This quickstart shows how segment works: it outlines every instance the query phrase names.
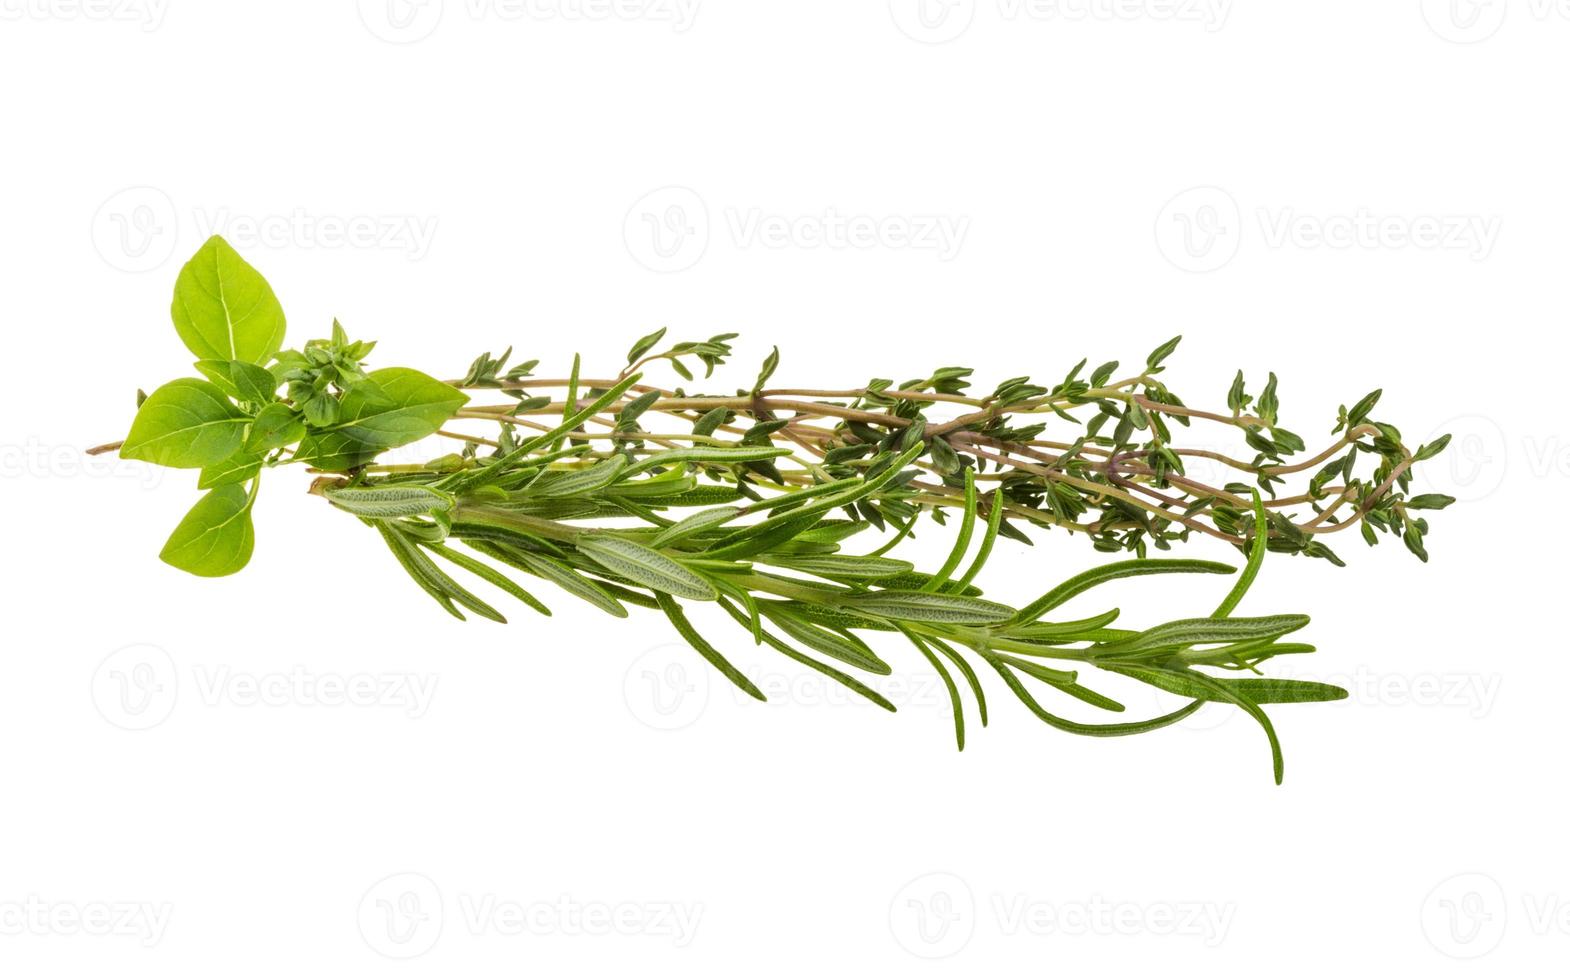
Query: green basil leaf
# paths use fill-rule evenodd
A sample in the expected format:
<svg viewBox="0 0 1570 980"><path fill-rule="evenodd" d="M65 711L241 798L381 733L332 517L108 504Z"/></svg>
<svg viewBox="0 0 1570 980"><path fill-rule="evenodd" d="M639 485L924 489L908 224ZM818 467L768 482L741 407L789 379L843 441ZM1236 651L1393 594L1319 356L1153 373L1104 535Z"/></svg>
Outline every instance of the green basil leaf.
<svg viewBox="0 0 1570 980"><path fill-rule="evenodd" d="M417 370L393 367L368 373L369 383L352 386L342 397L342 420L332 427L331 432L367 445L388 448L404 445L433 434L469 400L466 394Z"/></svg>
<svg viewBox="0 0 1570 980"><path fill-rule="evenodd" d="M198 379L177 379L155 390L141 405L120 452L121 456L179 468L198 468L223 461L239 450L248 417L212 383Z"/></svg>
<svg viewBox="0 0 1570 980"><path fill-rule="evenodd" d="M261 454L242 451L223 461L203 467L199 474L198 489L208 489L246 482L259 474L263 461Z"/></svg>
<svg viewBox="0 0 1570 980"><path fill-rule="evenodd" d="M218 235L209 239L185 265L178 276L171 311L177 333L190 351L201 359L240 360L262 365L281 348L286 329L283 310L267 281Z"/></svg>
<svg viewBox="0 0 1570 980"><path fill-rule="evenodd" d="M275 400L278 383L272 373L263 367L245 361L208 359L196 362L195 367L227 394L243 402L266 404Z"/></svg>
<svg viewBox="0 0 1570 980"><path fill-rule="evenodd" d="M251 517L253 496L236 484L212 489L198 501L172 533L160 554L162 561L192 574L205 577L225 576L241 570L250 559L254 544L254 532Z"/></svg>
<svg viewBox="0 0 1570 980"><path fill-rule="evenodd" d="M291 408L281 402L274 402L265 406L254 418L244 444L246 450L259 453L279 449L299 441L306 436L305 426Z"/></svg>
<svg viewBox="0 0 1570 980"><path fill-rule="evenodd" d="M336 432L311 433L301 440L290 461L308 464L319 469L336 472L343 472L371 462L379 451L381 447L370 445Z"/></svg>

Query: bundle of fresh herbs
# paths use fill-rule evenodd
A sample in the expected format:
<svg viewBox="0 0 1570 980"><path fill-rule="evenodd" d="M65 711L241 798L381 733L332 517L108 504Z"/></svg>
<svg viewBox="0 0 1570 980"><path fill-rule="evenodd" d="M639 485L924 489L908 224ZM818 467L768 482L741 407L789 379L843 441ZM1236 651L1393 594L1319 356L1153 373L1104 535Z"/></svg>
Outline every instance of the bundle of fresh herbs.
<svg viewBox="0 0 1570 980"><path fill-rule="evenodd" d="M1426 561L1424 510L1443 508L1449 497L1409 494L1412 464L1441 452L1447 439L1409 450L1396 427L1370 419L1379 391L1340 411L1329 447L1296 463L1305 441L1279 424L1276 376L1251 395L1239 372L1222 413L1189 408L1161 379L1176 337L1131 371L1080 363L1053 385L1011 377L984 394L971 391L970 368L946 367L898 384L880 378L846 390L769 388L780 357L771 352L750 388L712 395L647 384L645 370L663 365L689 384L727 360L733 334L664 346L664 329L639 339L616 374L536 378L537 362L481 354L463 378L445 382L411 368L364 368L375 344L351 341L335 320L330 337L284 351L285 314L265 279L216 236L180 271L171 314L201 376L172 381L144 397L119 451L123 457L198 471L202 496L169 538L161 558L198 576L230 575L253 553L252 511L262 470L297 462L320 474L311 490L373 531L416 583L449 613L505 621L498 609L454 576L462 572L549 616L549 608L517 579L537 579L618 618L634 606L660 611L702 658L753 698L763 693L690 623L683 603L714 602L752 638L892 712L895 705L850 672L891 673L867 635L888 634L914 648L948 687L959 747L965 742L964 684L985 726L988 706L976 666L987 668L1042 722L1074 734L1109 736L1148 732L1180 721L1208 702L1228 702L1253 717L1267 733L1277 782L1283 773L1279 744L1262 704L1342 699L1346 692L1329 684L1262 677L1262 662L1314 648L1287 638L1308 624L1306 615L1232 616L1269 550L1341 561L1322 539L1354 525L1371 545L1387 532ZM1065 621L1046 617L1073 597L1121 577L1177 573L1233 574L1234 567L1206 560L1147 557L1201 535L1233 544L1247 559L1227 597L1210 614L1132 630L1113 626L1119 610ZM1017 607L984 596L979 581L999 537L1030 543L1026 529L1060 529L1132 558L1095 566ZM1128 678L1189 699L1181 709L1143 720L1082 723L1048 709L1037 695L1054 694L1115 715L1125 706L1082 682L1089 669ZM924 515L956 526L947 559L933 572L891 556ZM1238 431L1252 458L1181 445L1173 433L1200 422ZM421 462L379 462L387 451L434 435L455 439L455 452ZM1201 458L1237 472L1236 481L1213 487L1187 475L1184 463ZM485 435L448 431L465 420L488 426ZM473 405L468 391L494 391L494 404ZM1281 491L1299 473L1308 478L1293 494Z"/></svg>

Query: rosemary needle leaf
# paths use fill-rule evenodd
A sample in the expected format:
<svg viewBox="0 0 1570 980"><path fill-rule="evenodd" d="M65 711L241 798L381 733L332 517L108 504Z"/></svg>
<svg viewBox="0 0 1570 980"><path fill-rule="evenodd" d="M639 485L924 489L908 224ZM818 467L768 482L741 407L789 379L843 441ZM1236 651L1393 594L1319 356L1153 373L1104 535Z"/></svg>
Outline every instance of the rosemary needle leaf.
<svg viewBox="0 0 1570 980"><path fill-rule="evenodd" d="M1089 724L1077 722L1055 715L1043 708L1007 665L994 657L986 657L987 662L996 670L1016 697L1041 720L1054 728L1075 734L1096 737L1119 737L1146 733L1174 724L1194 713L1206 702L1198 699L1171 713L1142 721L1105 724Z"/></svg>
<svg viewBox="0 0 1570 980"><path fill-rule="evenodd" d="M765 695L744 675L694 629L679 605L670 595L657 591L655 595L660 607L683 638L706 660L739 688L759 701L767 701Z"/></svg>
<svg viewBox="0 0 1570 980"><path fill-rule="evenodd" d="M747 614L745 623L754 640L754 644L760 646L764 643L761 612L759 601L747 590L720 577L714 583L723 597L728 597L742 606Z"/></svg>
<svg viewBox="0 0 1570 980"><path fill-rule="evenodd" d="M799 513L794 511L781 516L785 519L771 519L735 533L703 552L704 557L716 560L747 558L777 548L801 542L805 533L819 521L819 515L815 513Z"/></svg>
<svg viewBox="0 0 1570 980"><path fill-rule="evenodd" d="M325 496L334 506L362 517L381 519L426 515L451 510L455 502L452 495L429 487L414 485L389 485L376 487L351 487L325 491Z"/></svg>
<svg viewBox="0 0 1570 980"><path fill-rule="evenodd" d="M1297 613L1262 617L1244 617L1225 619L1193 619L1172 621L1146 630L1129 639L1096 648L1097 655L1120 655L1207 643L1230 643L1279 637L1302 628L1309 622L1309 617Z"/></svg>
<svg viewBox="0 0 1570 980"><path fill-rule="evenodd" d="M886 590L846 596L842 601L853 612L876 616L893 621L940 623L955 625L986 625L1007 622L1017 615L1014 609L996 602L964 596L897 590Z"/></svg>
<svg viewBox="0 0 1570 980"><path fill-rule="evenodd" d="M1213 618L1223 618L1229 615L1245 595L1257 576L1268 548L1268 525L1266 512L1258 490L1252 490L1254 523L1253 542L1245 568L1235 584L1213 614Z"/></svg>
<svg viewBox="0 0 1570 980"><path fill-rule="evenodd" d="M883 589L892 590L900 590L919 591L932 577L928 574L917 570L905 573L897 574L884 579L879 579L876 584ZM954 588L956 583L950 583L949 588L960 594L971 596L977 596L981 594L981 590L973 585L967 586L961 591Z"/></svg>
<svg viewBox="0 0 1570 980"><path fill-rule="evenodd" d="M963 751L965 746L965 724L963 706L958 690L951 675L942 662L923 641L919 635L901 625L900 630L925 658L937 673L944 684L951 702L958 751Z"/></svg>
<svg viewBox="0 0 1570 980"><path fill-rule="evenodd" d="M649 455L628 467L625 476L631 476L656 467L667 467L690 462L725 464L732 465L778 458L792 454L790 449L781 447L715 446L698 446L670 450Z"/></svg>
<svg viewBox="0 0 1570 980"><path fill-rule="evenodd" d="M429 550L514 596L545 616L552 616L550 609L510 578L489 566L469 556L441 544L432 543L424 546Z"/></svg>
<svg viewBox="0 0 1570 980"><path fill-rule="evenodd" d="M689 599L712 601L718 597L718 592L710 581L668 556L624 538L611 535L593 535L579 538L576 544L580 552L619 575L654 590Z"/></svg>
<svg viewBox="0 0 1570 980"><path fill-rule="evenodd" d="M743 512L738 508L730 507L722 507L698 512L665 528L650 542L650 546L657 548L674 544L702 531L720 526L734 519Z"/></svg>
<svg viewBox="0 0 1570 980"><path fill-rule="evenodd" d="M628 467L627 457L617 454L584 469L551 475L552 479L542 482L531 488L531 492L547 498L585 496L605 488L615 482Z"/></svg>
<svg viewBox="0 0 1570 980"><path fill-rule="evenodd" d="M984 691L973 668L958 652L946 643L935 637L927 636L925 641L953 661L966 679L977 701L980 721L983 727L988 726L988 709Z"/></svg>
<svg viewBox="0 0 1570 980"><path fill-rule="evenodd" d="M1032 622L1047 612L1090 588L1118 579L1144 575L1178 573L1203 573L1230 574L1235 571L1235 567L1216 562L1188 559L1134 559L1096 567L1066 580L1020 611L1018 622L1022 624Z"/></svg>
<svg viewBox="0 0 1570 980"><path fill-rule="evenodd" d="M797 556L761 559L770 564L829 579L839 579L862 582L872 582L910 573L915 570L911 562L901 560L875 557L841 555L824 555L820 556Z"/></svg>
<svg viewBox="0 0 1570 980"><path fill-rule="evenodd" d="M1046 643L1065 643L1084 639L1117 619L1120 614L1120 609L1113 609L1098 615L1079 620L1050 623L1037 622L1021 626L1011 626L1005 632L1005 636Z"/></svg>
<svg viewBox="0 0 1570 980"><path fill-rule="evenodd" d="M474 470L460 471L445 479L439 486L455 492L482 483L491 472L504 471L546 444L551 444L554 449L558 447L560 439L618 399L641 378L635 374L620 381L584 408L567 417L556 427L523 443L513 450L488 462L486 466Z"/></svg>
<svg viewBox="0 0 1570 980"><path fill-rule="evenodd" d="M443 572L411 541L401 532L384 524L378 524L378 528L412 576L434 595L439 594L464 606L482 617L504 624L507 620L501 613L457 583Z"/></svg>
<svg viewBox="0 0 1570 980"><path fill-rule="evenodd" d="M401 566L414 581L451 615L461 620L467 618L456 607L449 596L432 581L414 561L411 557L413 547L396 532L378 523L377 529Z"/></svg>
<svg viewBox="0 0 1570 980"><path fill-rule="evenodd" d="M556 559L524 552L514 552L521 567L552 582L572 594L619 618L625 618L628 614L624 606L604 588Z"/></svg>
<svg viewBox="0 0 1570 980"><path fill-rule="evenodd" d="M1004 512L1004 498L1002 487L995 490L990 502L988 524L981 543L971 565L960 580L947 586L947 591L963 593L975 578L990 557L993 548L999 532L1000 523Z"/></svg>
<svg viewBox="0 0 1570 980"><path fill-rule="evenodd" d="M757 634L764 643L791 659L823 674L850 690L891 713L897 711L896 706L881 694L855 678L831 666L822 663L793 649L767 630L758 625ZM751 620L731 603L722 597L718 602L737 622L754 629L755 620Z"/></svg>
<svg viewBox="0 0 1570 980"><path fill-rule="evenodd" d="M716 556L729 550L730 546L742 543L746 538L758 536L777 529L782 525L798 523L808 517L823 514L867 497L892 480L905 465L920 455L925 444L919 443L897 457L893 457L884 470L876 476L865 479L845 491L821 497L810 503L782 514L777 514L759 523L740 530L716 543L713 552Z"/></svg>
<svg viewBox="0 0 1570 980"><path fill-rule="evenodd" d="M748 512L770 512L798 506L807 500L861 485L861 480L857 476L845 479L815 484L752 504L747 507Z"/></svg>
<svg viewBox="0 0 1570 980"><path fill-rule="evenodd" d="M998 660L1021 672L1050 684L1059 690L1086 703L1110 712L1122 712L1127 709L1123 704L1073 681L1063 680L1060 672L1020 658L1004 654L995 654Z"/></svg>
<svg viewBox="0 0 1570 980"><path fill-rule="evenodd" d="M1349 695L1344 688L1324 683L1283 678L1244 678L1240 679L1210 678L1211 681L1257 704L1329 702L1347 699ZM1214 687L1192 681L1192 673L1126 668L1118 671L1174 694L1208 700L1223 700L1214 693Z"/></svg>
<svg viewBox="0 0 1570 980"><path fill-rule="evenodd" d="M1189 670L1174 673L1215 692L1218 700L1223 700L1236 705L1256 720L1266 735L1269 745L1272 759L1274 778L1277 785L1281 784L1284 776L1284 761L1280 744L1273 725L1268 716L1252 700L1217 680L1197 671Z"/></svg>
<svg viewBox="0 0 1570 980"><path fill-rule="evenodd" d="M581 354L574 354L564 401L565 412L573 412L576 406L579 386L581 363ZM550 449L553 454L562 448L562 442L566 432L571 429L562 429L554 432L550 444Z"/></svg>
<svg viewBox="0 0 1570 980"><path fill-rule="evenodd" d="M891 666L876 655L866 644L849 633L836 631L799 618L786 611L785 607L778 603L761 604L762 612L788 636L811 649L854 667L879 675L889 675L892 671Z"/></svg>
<svg viewBox="0 0 1570 980"><path fill-rule="evenodd" d="M974 480L974 471L965 469L965 494L961 527L949 556L945 562L920 591L927 592L937 592L942 590L966 553L974 530L977 511L977 495Z"/></svg>

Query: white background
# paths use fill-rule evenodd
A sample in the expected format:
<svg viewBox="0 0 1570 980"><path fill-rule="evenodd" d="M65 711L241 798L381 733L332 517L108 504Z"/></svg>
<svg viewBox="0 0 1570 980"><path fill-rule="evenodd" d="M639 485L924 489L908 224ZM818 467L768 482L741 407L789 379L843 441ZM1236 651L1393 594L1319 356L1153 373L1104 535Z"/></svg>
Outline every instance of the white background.
<svg viewBox="0 0 1570 980"><path fill-rule="evenodd" d="M1567 194L1563 123L1570 17L1543 2L933 2L661 3L275 2L0 0L3 166L5 594L11 629L0 678L7 795L0 813L0 970L8 976L646 975L1027 975L1309 976L1403 968L1437 977L1539 973L1570 950L1570 885L1557 754L1567 669L1546 528L1570 470L1560 403ZM1082 740L1044 728L993 684L993 724L955 753L946 702L919 657L893 647L895 716L843 697L709 617L698 619L775 696L767 706L740 700L647 611L621 623L553 594L554 618L460 624L423 599L364 528L304 494L304 473L272 473L258 503L256 560L235 578L198 581L158 562L161 541L193 499L194 477L80 454L126 431L136 391L191 372L166 315L178 265L213 230L227 235L275 284L297 345L341 318L354 335L380 339L375 361L455 375L480 351L509 345L561 372L574 351L612 371L633 337L663 324L684 338L740 330L737 361L714 389L745 385L777 342L782 385L841 386L965 363L983 386L1026 371L1049 383L1082 357L1131 361L1181 331L1168 380L1191 404L1220 405L1233 370L1280 373L1284 423L1314 442L1328 438L1336 407L1383 386L1379 412L1414 440L1451 430L1451 454L1422 468L1417 487L1463 498L1433 521L1432 562L1336 536L1350 567L1274 558L1240 613L1309 611L1318 652L1277 670L1347 684L1350 701L1275 710L1287 753L1286 785L1275 788L1258 728L1214 705L1181 727L1129 740ZM990 595L1017 603L1100 558L1083 541L1044 532L1033 550L1004 542ZM1129 622L1207 612L1225 582L1117 587ZM831 225L854 215L875 241L833 239ZM331 696L343 684L373 686L352 704Z"/></svg>

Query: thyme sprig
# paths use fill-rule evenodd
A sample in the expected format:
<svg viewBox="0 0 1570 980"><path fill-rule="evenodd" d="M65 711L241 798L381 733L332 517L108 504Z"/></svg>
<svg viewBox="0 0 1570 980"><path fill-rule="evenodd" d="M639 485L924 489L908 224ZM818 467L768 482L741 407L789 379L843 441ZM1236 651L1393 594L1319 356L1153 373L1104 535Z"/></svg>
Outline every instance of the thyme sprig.
<svg viewBox="0 0 1570 980"><path fill-rule="evenodd" d="M1305 440L1279 423L1278 381L1273 372L1257 396L1249 394L1240 370L1227 394L1227 413L1191 409L1160 378L1181 337L1154 349L1138 373L1112 381L1119 362L1106 362L1084 377L1084 359L1049 389L1022 377L1004 380L984 397L969 396L971 368L945 367L897 386L882 378L851 389L766 388L780 361L777 347L766 359L752 388L713 396L639 382L605 412L616 420L605 432L577 432L580 440L607 440L606 452L642 449L644 443L713 442L715 433L790 446L802 457L802 471L785 475L767 462L748 467L741 484L851 477L893 448L919 438L927 445L910 488L957 503L967 471L1002 490L1000 534L1029 543L1024 527L1060 527L1085 534L1100 551L1166 550L1197 532L1241 547L1250 536L1250 492L1255 486L1266 494L1270 550L1343 562L1322 538L1357 525L1370 545L1385 531L1426 561L1427 521L1411 512L1445 507L1451 499L1437 494L1409 495L1413 464L1442 452L1449 436L1409 450L1396 426L1370 417L1382 394L1378 389L1339 411L1329 445L1304 459ZM640 339L628 354L628 367L612 378L531 378L537 360L502 374L510 353L479 356L456 388L502 390L514 403L465 406L457 416L534 429L538 417L560 415L569 403L540 393L575 386L604 391L655 361L665 361L688 382L694 377L682 358L697 358L708 374L728 357L733 333L658 350L664 329ZM1172 427L1198 424L1233 432L1252 453L1245 457L1174 442ZM878 528L904 525L914 510L881 496L857 503L858 516ZM1204 458L1233 471L1237 477L1214 487L1188 475L1184 462ZM647 431L646 415L666 415L690 433ZM1280 492L1296 477L1302 485L1287 495Z"/></svg>
<svg viewBox="0 0 1570 980"><path fill-rule="evenodd" d="M1449 497L1409 494L1413 464L1442 451L1445 438L1410 451L1393 425L1371 420L1378 391L1340 410L1330 447L1300 463L1304 440L1280 425L1276 376L1251 396L1239 372L1222 413L1189 408L1160 378L1178 338L1156 348L1137 372L1115 380L1116 361L1084 374L1084 360L1051 386L1011 377L982 397L970 392L970 368L945 367L897 385L881 378L847 390L768 387L781 361L772 350L750 387L719 395L685 390L731 358L733 333L663 347L664 329L640 338L614 376L536 377L539 363L483 354L450 383L409 368L365 369L373 344L353 341L335 320L331 337L283 351L283 312L266 281L220 238L211 239L180 272L172 315L203 376L171 381L140 401L122 456L197 470L204 495L165 544L163 559L197 575L227 575L246 565L254 546L251 514L263 469L300 462L319 475L311 490L372 529L413 581L449 614L506 621L500 610L456 576L467 575L548 616L552 610L519 581L539 580L618 618L635 606L659 612L702 658L753 698L765 696L689 619L686 603L712 603L764 645L892 712L895 706L862 677L894 670L872 641L899 639L940 677L951 698L957 745L966 745L966 691L983 726L989 711L978 668L990 669L1029 711L1054 729L1089 736L1137 735L1176 723L1208 703L1229 702L1255 719L1267 735L1276 781L1284 769L1276 733L1261 704L1335 700L1347 693L1331 685L1262 676L1262 663L1315 648L1289 638L1309 623L1305 615L1234 616L1269 550L1339 560L1320 538L1356 524L1372 544L1380 531L1399 536L1423 559L1427 521L1411 512L1444 507ZM1135 629L1118 627L1119 609L1069 619L1047 618L1071 599L1125 577L1174 574L1233 574L1237 568L1208 560L1148 557L1197 533L1233 544L1248 557L1231 590L1212 614ZM1135 557L1088 569L1020 606L998 601L979 586L1000 537L1029 541L1025 528L1059 528ZM1121 716L1126 710L1096 679L1138 682L1189 699L1183 708L1143 720L1082 722L1045 701ZM930 572L893 555L925 515L954 530L947 558ZM1229 426L1253 453L1248 459L1174 443L1172 426ZM455 451L424 462L377 462L385 451L436 435L462 443ZM1184 463L1199 456L1224 464L1243 478L1214 488L1188 476ZM654 386L648 372L668 367L684 385ZM508 401L475 406L466 391L496 391ZM1289 478L1312 471L1302 491L1281 495ZM481 422L485 434L450 430Z"/></svg>

